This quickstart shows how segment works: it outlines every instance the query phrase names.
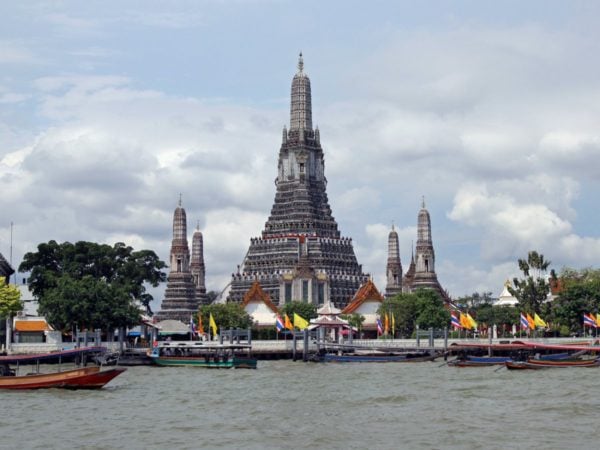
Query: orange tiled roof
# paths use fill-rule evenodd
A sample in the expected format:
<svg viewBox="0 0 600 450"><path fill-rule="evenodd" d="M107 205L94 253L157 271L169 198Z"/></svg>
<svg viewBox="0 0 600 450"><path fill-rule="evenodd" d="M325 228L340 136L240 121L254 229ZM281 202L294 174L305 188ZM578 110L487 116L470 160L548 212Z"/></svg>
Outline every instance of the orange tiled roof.
<svg viewBox="0 0 600 450"><path fill-rule="evenodd" d="M342 314L350 314L354 312L358 307L368 300L373 300L383 302L384 298L382 294L378 290L373 282L369 279L365 284L361 286L355 295L352 301L343 309Z"/></svg>
<svg viewBox="0 0 600 450"><path fill-rule="evenodd" d="M37 332L46 331L50 329L46 321L42 320L31 320L27 321L23 320L17 320L15 323L15 331L24 332Z"/></svg>
<svg viewBox="0 0 600 450"><path fill-rule="evenodd" d="M258 281L254 281L250 289L246 293L243 298L242 307L244 307L249 303L253 301L263 302L275 313L279 312L277 308L271 300L269 295L262 289Z"/></svg>

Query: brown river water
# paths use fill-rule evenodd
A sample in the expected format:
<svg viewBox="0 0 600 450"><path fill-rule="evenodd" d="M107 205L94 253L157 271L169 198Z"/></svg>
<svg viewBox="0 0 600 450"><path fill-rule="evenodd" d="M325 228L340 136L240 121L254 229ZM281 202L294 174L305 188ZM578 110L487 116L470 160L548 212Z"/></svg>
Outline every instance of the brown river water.
<svg viewBox="0 0 600 450"><path fill-rule="evenodd" d="M99 391L66 391L57 389L19 392L0 390L0 448L15 449L83 448L90 449L306 448L449 449L527 449L600 448L597 431L600 427L599 369L578 368L512 372L494 367L470 368L439 367L442 361L409 364L389 363L324 364L283 361L260 361L258 370L210 370L187 367L177 368L133 367Z"/></svg>

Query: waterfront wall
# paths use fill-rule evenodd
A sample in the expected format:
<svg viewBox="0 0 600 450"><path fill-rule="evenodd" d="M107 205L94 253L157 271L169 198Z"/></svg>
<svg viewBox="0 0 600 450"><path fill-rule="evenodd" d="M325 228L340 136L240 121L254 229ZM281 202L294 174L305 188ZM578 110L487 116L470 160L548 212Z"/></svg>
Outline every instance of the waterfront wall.
<svg viewBox="0 0 600 450"><path fill-rule="evenodd" d="M368 348L396 350L417 349L417 343L415 339L389 339L355 340L351 344L346 341L342 344ZM74 348L74 343L21 343L12 345L10 354L27 354L46 353ZM252 340L252 352L256 354L281 353L291 353L293 349L293 339L281 340ZM544 339L492 339L493 344L513 342L517 341L550 344L568 344L590 342L595 339L551 338ZM463 344L490 344L490 339L448 339L448 346ZM106 347L111 351L119 351L119 342L103 342L99 345ZM434 348L438 350L444 350L444 339L435 339ZM314 353L317 349L316 341L310 341L308 350ZM421 339L419 348L427 349L429 344L427 339ZM301 354L303 346L302 340L298 340L296 350Z"/></svg>

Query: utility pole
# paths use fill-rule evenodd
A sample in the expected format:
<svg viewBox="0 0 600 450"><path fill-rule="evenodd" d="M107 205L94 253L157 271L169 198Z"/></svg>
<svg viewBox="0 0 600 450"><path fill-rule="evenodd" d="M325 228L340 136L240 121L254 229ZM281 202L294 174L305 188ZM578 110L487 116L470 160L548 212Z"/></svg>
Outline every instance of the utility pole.
<svg viewBox="0 0 600 450"><path fill-rule="evenodd" d="M13 223L11 220L10 225L10 252L9 259L10 265L12 268L13 260L12 262L13 250ZM14 282L16 286L16 272L15 270L14 277ZM10 282L10 276L8 281Z"/></svg>

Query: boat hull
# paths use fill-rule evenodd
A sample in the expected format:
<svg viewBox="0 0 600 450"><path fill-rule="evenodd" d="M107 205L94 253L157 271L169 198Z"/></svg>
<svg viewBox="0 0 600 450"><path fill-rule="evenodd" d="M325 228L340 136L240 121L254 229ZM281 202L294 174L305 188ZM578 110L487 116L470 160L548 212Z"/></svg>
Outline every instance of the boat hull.
<svg viewBox="0 0 600 450"><path fill-rule="evenodd" d="M325 362L352 363L352 362L369 363L375 362L377 363L398 362L402 363L432 361L437 357L435 356L427 355L419 356L397 355L344 355L326 354L321 356L321 360Z"/></svg>
<svg viewBox="0 0 600 450"><path fill-rule="evenodd" d="M257 359L249 358L234 357L224 361L221 359L216 361L212 358L176 356L162 356L160 357L152 357L153 362L157 365L162 366L181 366L198 367L212 369L221 369L242 368L257 369Z"/></svg>
<svg viewBox="0 0 600 450"><path fill-rule="evenodd" d="M589 368L600 367L600 365L597 360L575 361L552 361L532 360L527 361L519 361L515 362L511 361L507 361L505 364L508 370L533 370L553 368L585 367Z"/></svg>
<svg viewBox="0 0 600 450"><path fill-rule="evenodd" d="M10 376L0 378L0 389L12 389L14 390L27 389L62 388L69 389L99 389L127 369L121 368L116 368L104 371L100 371L100 367L88 367L61 372L46 374L42 374L19 376Z"/></svg>

